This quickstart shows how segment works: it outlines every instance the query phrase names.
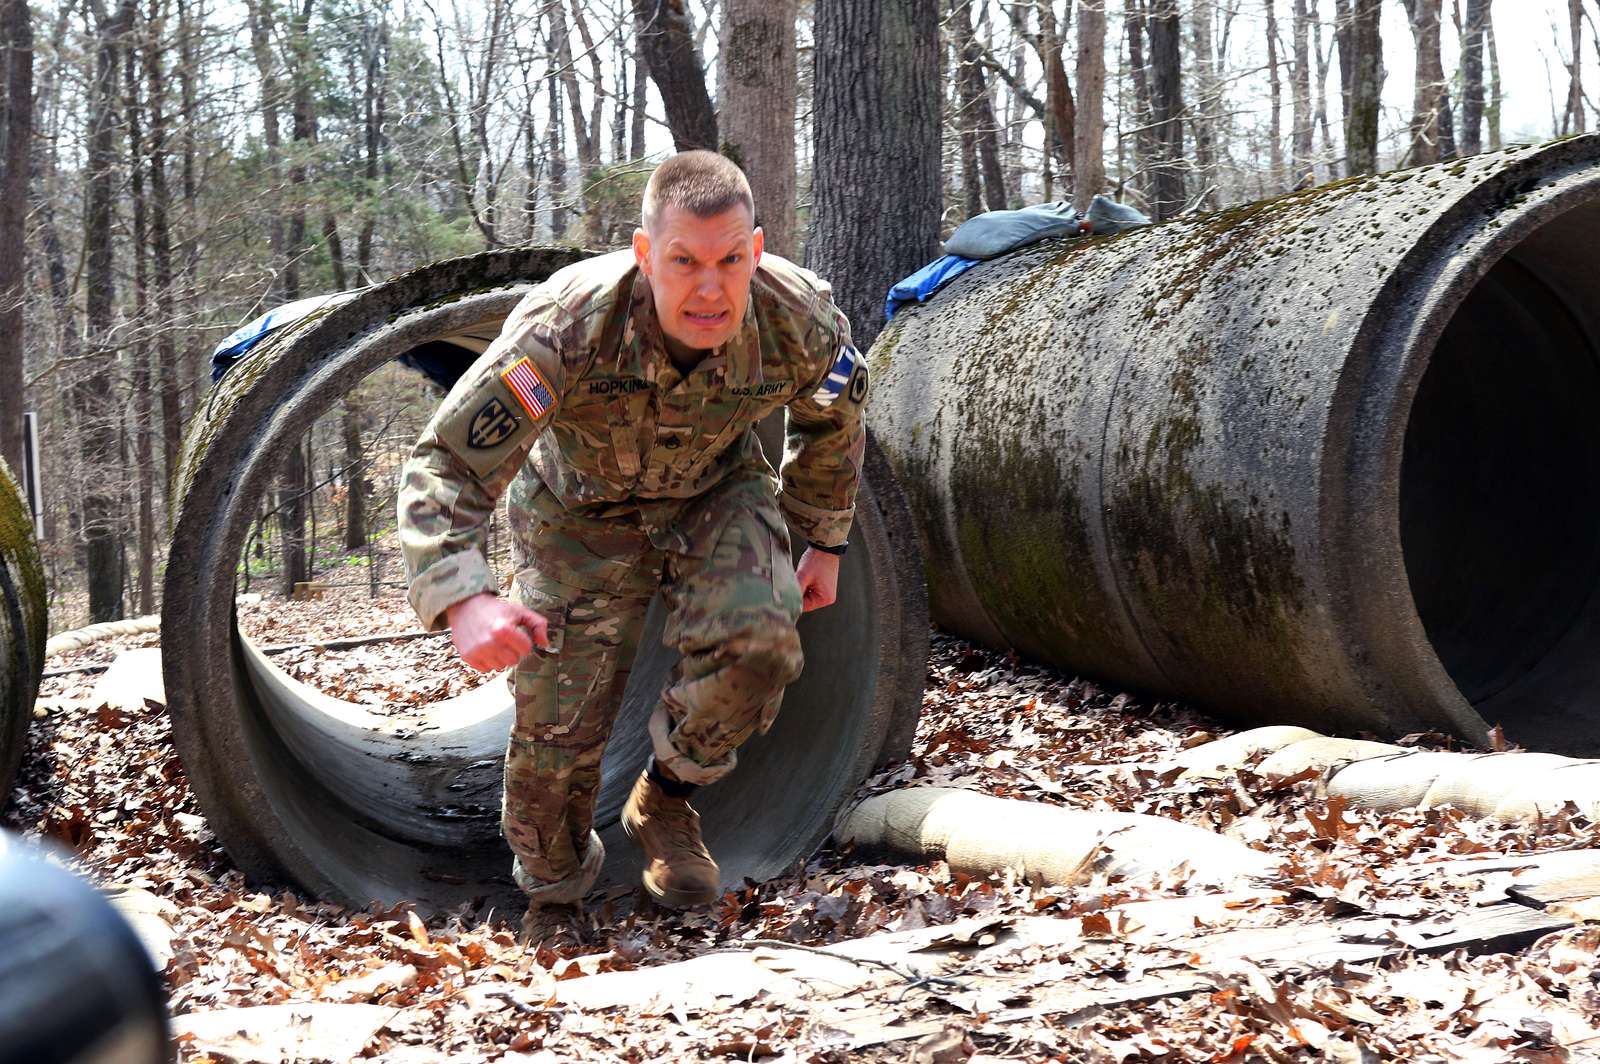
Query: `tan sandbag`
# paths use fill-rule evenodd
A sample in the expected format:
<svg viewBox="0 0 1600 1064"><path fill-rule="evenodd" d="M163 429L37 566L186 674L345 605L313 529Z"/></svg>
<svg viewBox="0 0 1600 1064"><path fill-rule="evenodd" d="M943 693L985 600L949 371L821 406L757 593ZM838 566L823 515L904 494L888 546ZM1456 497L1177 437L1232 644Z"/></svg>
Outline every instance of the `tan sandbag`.
<svg viewBox="0 0 1600 1064"><path fill-rule="evenodd" d="M1121 813L1076 811L1030 801L998 798L963 789L916 787L873 796L849 811L834 830L836 840L923 861L945 860L954 871L983 876L1009 869L1019 877L1048 884L1073 885L1101 876L1140 877L1171 871L1186 863L1197 882L1227 883L1266 872L1273 861L1266 855L1207 830L1160 817Z"/></svg>
<svg viewBox="0 0 1600 1064"><path fill-rule="evenodd" d="M1357 761L1405 752L1403 748L1391 744L1369 741L1318 736L1290 744L1271 755L1260 765L1258 771L1263 775L1275 777L1288 777L1298 775L1309 770L1325 771Z"/></svg>
<svg viewBox="0 0 1600 1064"><path fill-rule="evenodd" d="M1553 816L1569 802L1576 806L1579 812L1593 822L1600 822L1600 761L1574 759L1567 765L1550 768L1528 781L1526 789L1506 795L1495 808L1494 816L1504 819L1520 819Z"/></svg>
<svg viewBox="0 0 1600 1064"><path fill-rule="evenodd" d="M1294 743L1319 737L1318 733L1302 727L1286 725L1277 725L1251 729L1191 748L1163 761L1160 768L1182 767L1188 776L1201 776L1231 771L1243 766L1259 754L1275 752Z"/></svg>
<svg viewBox="0 0 1600 1064"><path fill-rule="evenodd" d="M100 623L58 634L47 641L45 649L46 657L77 651L102 640L118 637L146 634L160 630L160 615L149 615L141 617Z"/></svg>
<svg viewBox="0 0 1600 1064"><path fill-rule="evenodd" d="M1325 784L1329 797L1341 797L1355 805L1387 812L1415 808L1422 804L1435 780L1440 774L1452 770L1464 755L1459 753L1430 751L1408 751L1359 761L1336 768Z"/></svg>
<svg viewBox="0 0 1600 1064"><path fill-rule="evenodd" d="M1479 755L1461 754L1454 766L1438 775L1420 805L1425 808L1450 805L1476 816L1494 815L1501 804L1535 787L1550 770L1575 764L1575 759L1546 753L1505 752Z"/></svg>

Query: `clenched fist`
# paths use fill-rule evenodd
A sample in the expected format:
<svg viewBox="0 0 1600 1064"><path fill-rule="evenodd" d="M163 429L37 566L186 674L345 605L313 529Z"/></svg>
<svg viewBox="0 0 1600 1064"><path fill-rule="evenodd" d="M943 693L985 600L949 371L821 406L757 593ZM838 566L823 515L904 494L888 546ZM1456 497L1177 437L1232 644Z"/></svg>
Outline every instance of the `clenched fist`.
<svg viewBox="0 0 1600 1064"><path fill-rule="evenodd" d="M548 647L548 623L545 617L530 609L485 591L455 604L446 611L446 618L452 629L452 641L464 661L475 670L487 672L513 667L536 646Z"/></svg>

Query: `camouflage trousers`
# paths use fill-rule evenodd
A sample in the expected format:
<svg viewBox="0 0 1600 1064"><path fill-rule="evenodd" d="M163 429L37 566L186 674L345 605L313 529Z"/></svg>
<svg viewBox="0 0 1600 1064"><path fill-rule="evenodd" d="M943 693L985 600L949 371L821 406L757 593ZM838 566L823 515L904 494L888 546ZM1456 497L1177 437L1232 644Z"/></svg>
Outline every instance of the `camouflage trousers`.
<svg viewBox="0 0 1600 1064"><path fill-rule="evenodd" d="M696 500L650 500L568 512L536 478L520 479L507 500L518 563L514 596L549 619L549 651L535 650L514 669L515 718L507 753L501 827L515 857L513 876L530 897L552 903L577 901L594 885L604 852L592 825L604 748L621 705L650 598L659 590L667 613L662 641L682 655L648 723L653 755L670 775L692 784L712 783L734 769L736 747L774 721L785 686L799 675L803 660L796 624L802 608L787 529L764 469L731 478Z"/></svg>

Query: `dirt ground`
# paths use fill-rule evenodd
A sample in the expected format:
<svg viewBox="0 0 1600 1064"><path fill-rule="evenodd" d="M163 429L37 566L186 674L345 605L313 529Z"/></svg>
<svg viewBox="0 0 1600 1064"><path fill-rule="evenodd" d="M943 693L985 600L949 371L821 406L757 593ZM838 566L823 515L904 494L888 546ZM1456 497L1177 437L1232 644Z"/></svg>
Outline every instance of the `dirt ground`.
<svg viewBox="0 0 1600 1064"><path fill-rule="evenodd" d="M590 900L588 942L579 959L517 946L514 914L465 910L424 918L406 908L356 911L311 898L288 884L246 882L209 830L171 746L163 708L113 709L92 695L99 675L82 671L45 680L18 785L1 824L53 843L71 866L102 887L151 894L171 937L164 973L184 1062L257 1059L215 1029L244 1026L248 1006L382 1007L383 1012L329 1012L346 1043L308 1035L296 1059L503 1061L761 1059L804 1061L1559 1061L1600 1059L1600 926L1579 924L1514 953L1398 953L1378 962L1293 969L1264 954L1214 963L1201 953L1175 960L1156 930L1120 915L1126 903L1210 895L1182 871L1137 882L1096 879L1070 886L965 877L942 865L889 865L827 848L788 875L728 893L711 911L681 915L638 910L626 892ZM1316 779L1274 783L1246 770L1209 782L1085 773L1083 766L1159 759L1230 731L1184 706L1149 703L936 634L913 759L868 782L866 790L934 783L1073 808L1154 814L1223 833L1271 856L1275 873L1251 885L1250 925L1318 924L1351 913L1386 922L1401 942L1408 928L1468 916L1498 897L1483 876L1428 874L1428 867L1479 854L1521 854L1600 846L1600 828L1575 815L1522 825L1473 820L1448 809L1377 814L1318 797ZM878 933L938 926L976 916L1004 923L1039 916L1078 921L1079 936L1063 946L1030 948L962 977L1006 976L1017 990L1010 1005L1048 987L1129 984L1174 964L1212 980L1208 991L996 1022L999 1006L910 984L880 1000L907 1020L946 1020L944 1034L859 1046L818 1018L810 1003L762 995L691 1009L662 998L599 1010L551 1006L555 983L684 960L758 940L821 947ZM479 683L439 635L336 651L307 648L277 658L292 674L338 696L398 715ZM260 643L279 645L416 627L398 592L376 600L353 596L302 604L255 598L240 604L241 627ZM52 670L108 662L120 651L157 644L155 635L102 643L47 663ZM1444 749L1440 736L1413 736L1408 743Z"/></svg>

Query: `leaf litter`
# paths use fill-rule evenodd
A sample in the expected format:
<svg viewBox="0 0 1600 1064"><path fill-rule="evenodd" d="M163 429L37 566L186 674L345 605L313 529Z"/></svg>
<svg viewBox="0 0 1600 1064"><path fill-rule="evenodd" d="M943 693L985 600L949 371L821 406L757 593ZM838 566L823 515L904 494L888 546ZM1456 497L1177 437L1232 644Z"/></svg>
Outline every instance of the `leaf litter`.
<svg viewBox="0 0 1600 1064"><path fill-rule="evenodd" d="M517 945L516 914L462 910L426 916L408 907L348 909L276 884L246 882L208 828L173 749L163 708L115 709L93 704L94 675L69 674L45 680L6 826L56 844L61 859L102 887L149 893L172 936L164 976L174 1017L261 1006L380 1005L391 1011L363 1046L364 1057L392 1062L693 1059L1143 1061L1559 1061L1600 1059L1600 926L1590 922L1546 936L1520 953L1401 954L1376 962L1293 969L1264 954L1214 964L1171 945L1223 927L1314 926L1352 913L1400 930L1473 912L1504 897L1506 875L1473 874L1464 858L1600 846L1597 828L1573 812L1532 825L1475 820L1448 809L1378 813L1319 796L1314 778L1273 782L1244 768L1219 778L1093 771L1110 763L1154 764L1230 730L1188 707L1139 699L935 633L923 712L912 757L867 781L862 795L905 785L957 786L1075 809L1150 813L1221 832L1279 859L1279 875L1246 895L1191 892L1182 869L1158 879L1061 885L959 875L940 862L912 868L827 848L782 876L733 889L706 912L670 915L643 906L625 889L592 900L582 956ZM1059 922L1060 938L1008 948L952 947L960 975L998 990L968 993L938 985L884 987L840 1008L888 1012L887 1041L864 1046L824 1018L816 1002L755 994L706 1009L659 999L593 1011L555 1005L557 983L697 957L757 940L817 949L879 933L937 928L974 917L997 929L1036 916ZM276 658L296 678L382 714L402 717L479 684L442 635L338 650L303 646ZM401 595L297 602L258 598L239 605L241 628L260 645L304 644L415 627ZM1127 988L1174 969L1207 977L1213 990L1062 1013L1026 1007L1063 988ZM109 662L120 650L155 645L154 635L100 643L48 663L53 667ZM252 1058L195 1036L179 1042L185 1062ZM892 1041L900 1021L932 1023L926 1037ZM311 1036L288 1059L320 1060ZM1410 744L1442 749L1441 736L1411 736Z"/></svg>

